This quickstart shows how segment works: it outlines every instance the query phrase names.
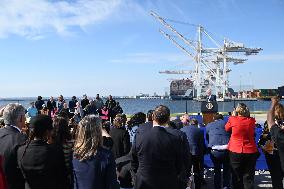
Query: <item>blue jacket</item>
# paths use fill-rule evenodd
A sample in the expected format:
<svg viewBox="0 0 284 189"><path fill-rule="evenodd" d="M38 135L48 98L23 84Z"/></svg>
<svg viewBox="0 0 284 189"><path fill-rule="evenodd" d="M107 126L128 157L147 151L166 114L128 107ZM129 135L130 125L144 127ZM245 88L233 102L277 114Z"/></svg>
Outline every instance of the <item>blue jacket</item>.
<svg viewBox="0 0 284 189"><path fill-rule="evenodd" d="M181 129L181 131L182 131L186 134L190 149L191 154L194 155L203 155L204 149L204 135L202 130L200 130L197 126L189 125L191 126L186 126Z"/></svg>
<svg viewBox="0 0 284 189"><path fill-rule="evenodd" d="M99 148L96 155L92 158L88 160L82 161L81 162L77 159L75 158L73 159L74 177L74 188L77 189L120 189L119 185L117 181L115 163L114 158L111 152L111 151L101 148Z"/></svg>
<svg viewBox="0 0 284 189"><path fill-rule="evenodd" d="M220 119L210 123L206 126L206 133L208 138L209 136L209 142L208 147L211 147L215 145L223 145L228 144L230 137L231 134L225 131L225 126L226 122Z"/></svg>

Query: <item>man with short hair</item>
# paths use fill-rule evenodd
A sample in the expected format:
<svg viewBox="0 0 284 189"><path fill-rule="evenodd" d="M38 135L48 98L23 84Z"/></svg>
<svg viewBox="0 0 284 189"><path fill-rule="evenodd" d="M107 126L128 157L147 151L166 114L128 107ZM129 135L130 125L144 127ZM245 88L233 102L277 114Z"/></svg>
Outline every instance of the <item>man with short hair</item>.
<svg viewBox="0 0 284 189"><path fill-rule="evenodd" d="M2 163L3 167L3 171L7 180L7 184L9 189L24 189L24 180L20 171L17 167L17 163L16 152L18 146L22 144L26 141L26 136L21 133L21 129L25 126L25 108L21 105L17 103L11 103L6 106L4 110L3 115L5 127L0 129L0 155L4 161Z"/></svg>
<svg viewBox="0 0 284 189"><path fill-rule="evenodd" d="M201 188L202 176L203 174L201 168L202 170L202 164L201 162L203 158L204 146L204 137L203 133L198 127L198 122L196 119L192 119L189 121L190 125L188 126L183 127L181 130L183 132L187 135L187 139L189 144L190 151L192 155L193 169L194 175L195 187L196 189L200 189Z"/></svg>
<svg viewBox="0 0 284 189"><path fill-rule="evenodd" d="M182 145L181 138L169 132L165 128L170 120L170 110L166 106L160 105L155 110L153 113L153 127L144 131L146 132L137 133L133 144L132 153L132 160L131 165L133 170L136 174L136 178L134 184L136 189L154 189L152 188L170 189L179 188L179 179L178 177L183 168Z"/></svg>
<svg viewBox="0 0 284 189"><path fill-rule="evenodd" d="M94 98L95 105L97 109L97 110L101 110L101 108L102 108L104 104L102 98L101 99L99 94L97 94L95 100Z"/></svg>
<svg viewBox="0 0 284 189"><path fill-rule="evenodd" d="M227 149L227 145L230 139L230 133L226 132L225 129L225 121L223 121L223 115L221 114L216 113L213 118L214 118L214 121L210 123L206 126L206 132L207 136L206 137L208 141L208 146L211 150L210 151L210 156L212 161L214 165L214 181L215 189L217 189L221 188L223 182L223 184L223 188L227 187L228 188L230 187L231 173L230 164L229 153ZM222 183L221 180L222 180L221 173L221 169L223 166L223 181Z"/></svg>
<svg viewBox="0 0 284 189"><path fill-rule="evenodd" d="M69 109L72 114L74 114L76 105L77 101L78 102L76 98L76 96L72 96L72 98L69 102Z"/></svg>

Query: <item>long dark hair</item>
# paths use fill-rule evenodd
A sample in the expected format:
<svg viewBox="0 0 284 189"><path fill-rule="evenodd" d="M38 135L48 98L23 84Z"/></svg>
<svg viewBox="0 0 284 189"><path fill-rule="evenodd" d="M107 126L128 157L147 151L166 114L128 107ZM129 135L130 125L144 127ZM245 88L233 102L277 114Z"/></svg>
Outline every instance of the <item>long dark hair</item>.
<svg viewBox="0 0 284 189"><path fill-rule="evenodd" d="M68 122L66 118L60 116L56 116L53 121L53 130L51 138L53 144L61 145L66 142L66 141L71 140L71 136L70 129L68 125Z"/></svg>

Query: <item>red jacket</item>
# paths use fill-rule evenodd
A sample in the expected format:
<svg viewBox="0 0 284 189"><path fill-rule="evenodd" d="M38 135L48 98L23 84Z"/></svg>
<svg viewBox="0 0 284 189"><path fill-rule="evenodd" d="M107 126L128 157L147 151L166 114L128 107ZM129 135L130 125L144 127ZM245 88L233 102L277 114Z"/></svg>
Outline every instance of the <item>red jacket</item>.
<svg viewBox="0 0 284 189"><path fill-rule="evenodd" d="M225 126L225 130L232 133L231 136L228 146L228 150L232 152L239 153L255 153L257 152L257 148L254 137L255 131L255 119L250 117L251 118L236 116L231 116Z"/></svg>

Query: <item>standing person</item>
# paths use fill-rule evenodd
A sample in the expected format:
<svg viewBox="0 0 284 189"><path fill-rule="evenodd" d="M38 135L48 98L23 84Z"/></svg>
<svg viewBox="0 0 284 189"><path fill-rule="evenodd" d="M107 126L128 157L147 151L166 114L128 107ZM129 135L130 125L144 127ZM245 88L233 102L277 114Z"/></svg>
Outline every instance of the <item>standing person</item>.
<svg viewBox="0 0 284 189"><path fill-rule="evenodd" d="M51 96L47 102L47 107L49 111L49 116L51 117L52 114L54 114L54 111L56 107L56 103L53 97Z"/></svg>
<svg viewBox="0 0 284 189"><path fill-rule="evenodd" d="M284 109L283 105L279 103L279 98L277 97L275 97L271 99L271 107L267 115L267 120L268 128L270 129L270 133L273 140L275 141L278 151L281 164L282 171L284 172L284 134L283 129L284 123L283 125L284 117ZM281 179L279 178L278 178L279 180Z"/></svg>
<svg viewBox="0 0 284 189"><path fill-rule="evenodd" d="M65 102L63 95L60 95L58 98L57 105L58 109L58 113L59 111L60 113L63 108L63 106Z"/></svg>
<svg viewBox="0 0 284 189"><path fill-rule="evenodd" d="M45 105L44 101L43 101L41 96L38 96L36 103L35 101L35 106L37 109L39 114L40 114L40 110L42 110L44 103Z"/></svg>
<svg viewBox="0 0 284 189"><path fill-rule="evenodd" d="M178 177L183 168L182 143L180 137L174 135L168 132L165 128L170 120L170 110L166 106L160 105L155 110L153 114L153 127L145 132L137 133L132 149L132 160L131 165L136 177L134 184L134 189L161 189L173 189L178 188L179 184Z"/></svg>
<svg viewBox="0 0 284 189"><path fill-rule="evenodd" d="M8 188L11 189L24 189L24 180L22 176L21 172L17 165L17 159L16 152L17 146L23 144L26 140L26 136L21 133L21 129L25 127L25 109L22 105L15 103L11 103L6 106L3 112L3 116L5 125L6 126L0 129L0 158L2 158L2 168L1 172L3 172L6 179Z"/></svg>
<svg viewBox="0 0 284 189"><path fill-rule="evenodd" d="M89 99L89 103L84 109L84 111L86 115L97 114L98 112L97 113L97 108L94 101L92 100L94 99Z"/></svg>
<svg viewBox="0 0 284 189"><path fill-rule="evenodd" d="M110 118L109 113L110 115L109 110L105 104L99 112L100 118L101 118L103 122L109 121Z"/></svg>
<svg viewBox="0 0 284 189"><path fill-rule="evenodd" d="M31 105L27 110L27 117L31 118L36 116L37 114L38 116L38 111L36 107L35 106L35 102L31 102L30 105Z"/></svg>
<svg viewBox="0 0 284 189"><path fill-rule="evenodd" d="M143 123L140 127L145 127L143 126L148 127L152 128L153 126L153 114L154 110L149 110L147 113L146 118L147 116L147 122Z"/></svg>
<svg viewBox="0 0 284 189"><path fill-rule="evenodd" d="M73 96L71 100L69 102L69 107L70 113L74 114L76 105L77 101L78 102L76 98L76 96Z"/></svg>
<svg viewBox="0 0 284 189"><path fill-rule="evenodd" d="M110 112L111 123L113 121L115 113L114 114L114 110L113 110L116 105L117 102L113 99L112 95L109 95L108 99L106 100L105 104L109 110Z"/></svg>
<svg viewBox="0 0 284 189"><path fill-rule="evenodd" d="M231 132L231 137L229 141L228 147L230 160L232 171L232 182L233 188L240 189L244 188L245 189L254 189L254 181L255 169L256 161L259 155L259 153L255 141L254 137L255 131L255 118L250 117L250 113L248 107L243 103L239 103L236 109L231 116L225 126L225 130L228 132Z"/></svg>
<svg viewBox="0 0 284 189"><path fill-rule="evenodd" d="M115 159L116 159L125 155L129 153L130 149L130 137L127 131L124 127L123 121L124 121L122 116L121 114L117 114L115 118L113 124L114 127L110 130L110 135L113 140L114 146L113 144L112 150Z"/></svg>
<svg viewBox="0 0 284 189"><path fill-rule="evenodd" d="M226 124L223 120L223 115L221 114L216 113L214 116L214 121L210 123L206 126L206 132L208 140L208 146L210 150L210 156L212 161L214 165L214 183L215 189L226 188L224 187L230 188L231 184L231 175L230 164L229 153L227 149L227 145L229 141L230 137L230 133L226 132L225 129L225 124ZM221 175L221 170L223 166L223 186L221 183L222 178Z"/></svg>
<svg viewBox="0 0 284 189"><path fill-rule="evenodd" d="M130 136L130 140L131 144L133 144L134 138L136 134L136 132L140 126L141 125L145 123L146 121L146 116L143 112L140 112L136 113L132 116L128 122L128 131Z"/></svg>
<svg viewBox="0 0 284 189"><path fill-rule="evenodd" d="M17 152L17 157L18 165L21 170L23 176L25 180L25 189L69 189L66 170L65 166L64 157L62 150L56 146L50 145L46 142L50 136L53 128L52 123L52 119L47 115L38 115L31 120L30 126L33 130L30 137L29 141L24 145L20 147Z"/></svg>
<svg viewBox="0 0 284 189"><path fill-rule="evenodd" d="M117 181L115 162L112 154L109 150L102 148L102 123L100 118L93 115L88 115L83 118L80 122L78 128L78 133L75 140L74 153L73 165L74 169L75 180L74 187L76 189L119 189L119 185Z"/></svg>
<svg viewBox="0 0 284 189"><path fill-rule="evenodd" d="M281 163L277 146L269 130L267 122L265 122L264 125L263 131L258 142L258 145L262 150L265 156L266 161L271 177L272 182L272 186L274 189L283 188L283 181L284 173L282 170L281 166L278 166L282 164ZM279 120L276 120L277 124L279 123ZM274 113L277 114L277 113L278 112Z"/></svg>
<svg viewBox="0 0 284 189"><path fill-rule="evenodd" d="M85 108L89 103L89 101L87 95L85 95L87 94L83 95L83 100L82 98L81 103L82 109L86 109Z"/></svg>
<svg viewBox="0 0 284 189"><path fill-rule="evenodd" d="M122 114L123 112L123 110L120 105L118 101L112 111L113 113L113 118L118 114Z"/></svg>
<svg viewBox="0 0 284 189"><path fill-rule="evenodd" d="M76 105L74 114L76 114L74 116L76 117L74 117L77 123L84 117L84 113L82 108L80 102L77 102Z"/></svg>
<svg viewBox="0 0 284 189"><path fill-rule="evenodd" d="M94 100L96 108L98 109L96 110L99 110L103 107L104 103L102 99L102 97L101 99L99 94L97 94L95 100Z"/></svg>
<svg viewBox="0 0 284 189"><path fill-rule="evenodd" d="M192 119L189 124L189 126L185 126L180 130L186 134L189 145L190 151L192 155L192 163L194 175L195 188L198 189L202 188L201 187L203 173L201 169L202 165L200 164L202 164L204 148L204 137L203 133L198 127L198 123L196 119Z"/></svg>
<svg viewBox="0 0 284 189"><path fill-rule="evenodd" d="M73 169L72 165L73 151L74 142L71 137L70 129L68 125L68 120L62 117L58 116L54 118L53 123L53 131L50 138L49 143L60 149L62 151L62 155L64 155L65 164L66 172L67 170L68 182L69 188L73 188Z"/></svg>

